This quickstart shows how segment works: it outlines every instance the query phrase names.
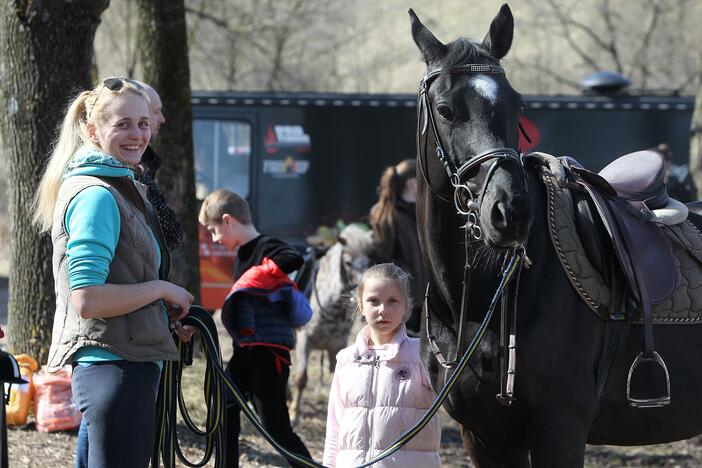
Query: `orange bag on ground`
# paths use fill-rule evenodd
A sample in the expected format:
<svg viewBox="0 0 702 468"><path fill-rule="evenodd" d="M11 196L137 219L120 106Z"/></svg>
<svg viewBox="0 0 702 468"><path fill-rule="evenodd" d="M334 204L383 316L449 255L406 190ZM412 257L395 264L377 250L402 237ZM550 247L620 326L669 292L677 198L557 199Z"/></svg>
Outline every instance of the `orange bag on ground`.
<svg viewBox="0 0 702 468"><path fill-rule="evenodd" d="M80 425L82 414L73 402L71 386L71 366L67 365L57 373L49 374L42 370L34 376L35 397L34 402L34 410L37 431L50 432L75 429Z"/></svg>
<svg viewBox="0 0 702 468"><path fill-rule="evenodd" d="M38 367L38 363L30 356L26 354L21 354L14 357L20 367L20 375L29 383L23 384L11 384L10 391L9 401L6 406L6 419L8 426L14 426L26 424L33 397L34 390L33 383L33 373L37 371ZM9 384L5 383L6 389Z"/></svg>

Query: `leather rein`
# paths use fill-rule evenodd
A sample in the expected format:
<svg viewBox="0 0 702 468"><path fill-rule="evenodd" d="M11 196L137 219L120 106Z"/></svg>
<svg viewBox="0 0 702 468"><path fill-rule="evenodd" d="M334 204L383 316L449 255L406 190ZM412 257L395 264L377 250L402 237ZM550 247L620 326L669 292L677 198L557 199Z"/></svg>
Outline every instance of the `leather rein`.
<svg viewBox="0 0 702 468"><path fill-rule="evenodd" d="M466 224L460 227L465 231L465 260L457 341L455 357L450 360L445 358L431 329L429 290L428 285L424 303L428 343L439 364L447 370L458 366L462 350L468 344L465 330L471 274L473 268L471 264L470 243L480 240L483 234L480 224L480 212L484 194L490 181L496 170L501 164L510 163L516 164L525 184L526 174L522 157L514 148L502 148L490 149L469 158L458 167L445 149L438 131L429 96L429 89L434 80L443 74L489 74L506 75L503 67L486 64L467 64L444 69L438 69L428 73L421 79L418 97L418 126L417 139L419 166L423 178L433 195L446 202L453 203L458 215L466 217ZM501 365L500 382L500 392L496 397L502 404L509 405L514 401L514 382L516 358L516 307L519 278L523 265L528 262L523 245L514 249L513 255L519 255L519 263L511 296L509 283L503 290L501 302L502 314L500 340L501 347L500 360ZM445 197L433 188L429 179L427 168L427 159L429 127L436 146L436 157L443 167L453 190L453 197ZM480 191L476 192L468 186L468 182L478 174L481 165L491 161Z"/></svg>

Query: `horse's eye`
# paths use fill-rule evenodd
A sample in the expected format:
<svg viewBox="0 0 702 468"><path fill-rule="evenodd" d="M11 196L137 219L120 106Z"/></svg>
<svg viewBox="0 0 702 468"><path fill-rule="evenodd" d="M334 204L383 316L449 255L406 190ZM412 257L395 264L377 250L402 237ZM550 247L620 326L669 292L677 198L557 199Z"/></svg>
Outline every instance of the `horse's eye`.
<svg viewBox="0 0 702 468"><path fill-rule="evenodd" d="M452 110L448 105L444 104L437 104L436 108L440 115L445 119L451 122L454 118L454 114Z"/></svg>

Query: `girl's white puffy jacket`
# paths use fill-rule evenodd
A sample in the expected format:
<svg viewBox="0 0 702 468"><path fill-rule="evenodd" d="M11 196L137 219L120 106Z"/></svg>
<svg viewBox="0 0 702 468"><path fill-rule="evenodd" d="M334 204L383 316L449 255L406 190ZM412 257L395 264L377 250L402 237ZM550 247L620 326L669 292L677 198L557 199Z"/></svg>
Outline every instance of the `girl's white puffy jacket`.
<svg viewBox="0 0 702 468"><path fill-rule="evenodd" d="M433 402L435 395L419 356L419 339L407 337L404 325L397 332L386 350L376 353L368 348L369 330L368 325L359 332L354 345L348 347L338 353L336 368L330 392L323 465L340 468L356 466L373 458L419 421ZM429 468L441 466L441 460L438 454L441 432L439 420L435 415L424 429L400 450L384 460L373 465L373 467Z"/></svg>

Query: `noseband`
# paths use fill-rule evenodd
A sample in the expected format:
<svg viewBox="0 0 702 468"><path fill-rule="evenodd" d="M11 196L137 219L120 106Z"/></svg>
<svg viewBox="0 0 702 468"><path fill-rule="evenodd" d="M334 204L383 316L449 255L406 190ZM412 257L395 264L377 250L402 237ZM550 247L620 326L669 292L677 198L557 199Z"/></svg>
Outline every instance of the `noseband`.
<svg viewBox="0 0 702 468"><path fill-rule="evenodd" d="M418 96L419 120L424 114L424 121L417 139L426 138L427 127L430 126L436 143L436 156L443 165L453 189L453 202L458 214L468 217L464 228L468 230L471 238L477 240L482 238L482 230L479 224L480 209L482 204L482 197L497 167L504 163L511 162L516 164L524 182L526 177L522 159L519 153L511 148L502 148L490 149L472 157L457 168L452 158L448 156L438 132L432 109L428 91L434 80L441 74L495 74L506 76L504 69L498 65L478 64L467 64L452 67L448 69L438 69L426 74L420 82L420 88ZM475 192L468 187L467 181L475 177L471 172L477 173L477 168L487 161L492 161L479 193ZM443 196L432 188L428 178L426 167L426 155L422 154L422 145L418 144L420 169L427 184L434 195L443 200L450 203L450 199Z"/></svg>

